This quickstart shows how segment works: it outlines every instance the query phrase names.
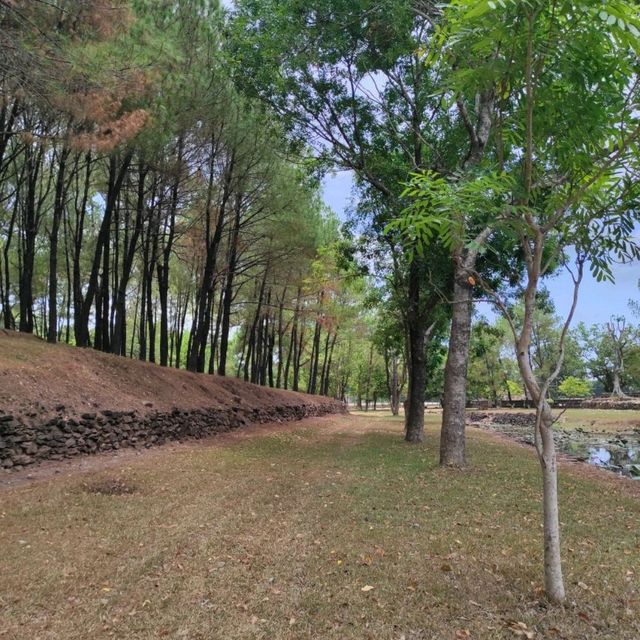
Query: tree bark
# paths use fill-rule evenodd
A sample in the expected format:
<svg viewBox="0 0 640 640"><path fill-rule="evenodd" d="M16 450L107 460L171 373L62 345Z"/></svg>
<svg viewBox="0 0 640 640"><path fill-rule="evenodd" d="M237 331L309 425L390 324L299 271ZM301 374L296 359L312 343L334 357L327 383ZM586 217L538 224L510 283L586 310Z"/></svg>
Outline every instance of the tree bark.
<svg viewBox="0 0 640 640"><path fill-rule="evenodd" d="M443 416L440 445L440 465L462 467L466 464L465 453L465 413L466 403L467 369L469 352L472 306L472 291L463 273L456 273L454 284L451 328L449 346L445 370L445 383L443 403Z"/></svg>
<svg viewBox="0 0 640 640"><path fill-rule="evenodd" d="M406 320L408 335L408 354L409 376L408 395L405 405L405 441L413 443L423 442L424 432L424 410L426 379L426 362L425 345L426 331L424 319L420 309L420 276L418 266L415 259L410 265L409 280L409 296Z"/></svg>
<svg viewBox="0 0 640 640"><path fill-rule="evenodd" d="M59 228L64 214L66 192L65 184L66 168L66 164L69 151L67 148L63 148L60 154L58 162L58 171L56 181L54 202L52 224L50 235L49 278L49 313L48 332L47 339L49 343L55 343L57 340L57 326L58 322L57 305L57 263Z"/></svg>

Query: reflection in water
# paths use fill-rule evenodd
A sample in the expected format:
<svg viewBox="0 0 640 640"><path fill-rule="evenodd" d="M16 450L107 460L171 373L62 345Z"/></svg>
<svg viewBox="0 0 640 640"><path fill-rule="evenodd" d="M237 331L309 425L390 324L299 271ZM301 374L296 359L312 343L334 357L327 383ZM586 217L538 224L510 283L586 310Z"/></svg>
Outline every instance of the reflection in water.
<svg viewBox="0 0 640 640"><path fill-rule="evenodd" d="M572 434L559 434L557 440L559 451L593 465L633 477L640 477L640 438L635 434L608 440L601 437L595 437L591 434L570 433ZM630 444L629 440L634 440Z"/></svg>
<svg viewBox="0 0 640 640"><path fill-rule="evenodd" d="M599 466L608 466L611 460L612 456L610 452L602 446L597 448L588 448L589 456L589 463Z"/></svg>
<svg viewBox="0 0 640 640"><path fill-rule="evenodd" d="M597 434L578 429L574 431L555 430L554 434L558 451L571 457L614 472L640 480L640 432L636 431L627 433L614 434ZM533 445L532 427L520 424L509 424L485 423L481 426L497 431L522 442Z"/></svg>

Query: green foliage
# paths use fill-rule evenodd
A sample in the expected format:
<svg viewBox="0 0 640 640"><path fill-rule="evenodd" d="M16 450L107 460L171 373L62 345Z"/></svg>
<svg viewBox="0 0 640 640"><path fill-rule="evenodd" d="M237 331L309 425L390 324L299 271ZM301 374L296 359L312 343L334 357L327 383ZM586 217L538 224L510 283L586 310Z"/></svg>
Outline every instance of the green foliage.
<svg viewBox="0 0 640 640"><path fill-rule="evenodd" d="M545 242L559 255L570 245L587 258L596 280L612 279L611 260L628 261L640 255L632 230L638 218L638 181L628 179L636 153L640 124L636 112L626 107L638 100L635 62L640 46L633 34L640 26L637 4L623 1L599 2L482 2L459 0L448 5L426 64L444 69L441 91L453 101L484 90L495 93L493 153L478 172L449 179L429 173L414 177L406 194L418 200L393 225L423 245L437 235L449 244L464 237L460 213L482 211L492 226L512 229L520 238L535 234L534 226L545 228Z"/></svg>
<svg viewBox="0 0 640 640"><path fill-rule="evenodd" d="M520 396L524 395L524 390L522 384L514 380L508 379L506 383L509 393L513 396Z"/></svg>
<svg viewBox="0 0 640 640"><path fill-rule="evenodd" d="M397 218L385 227L388 234L398 230L409 247L415 246L420 255L424 254L425 248L433 245L438 239L449 251L460 244L483 252L487 246L477 246L471 238L466 237L468 218L475 220L477 224L499 224L513 208L509 198L515 184L513 178L507 174L494 171L483 173L456 173L448 177L439 176L435 171L427 171L412 174L411 180L402 195L412 200L412 204L405 209L401 217Z"/></svg>
<svg viewBox="0 0 640 640"><path fill-rule="evenodd" d="M572 376L568 376L558 385L558 390L562 396L573 398L581 398L590 396L592 392L592 384L587 380Z"/></svg>

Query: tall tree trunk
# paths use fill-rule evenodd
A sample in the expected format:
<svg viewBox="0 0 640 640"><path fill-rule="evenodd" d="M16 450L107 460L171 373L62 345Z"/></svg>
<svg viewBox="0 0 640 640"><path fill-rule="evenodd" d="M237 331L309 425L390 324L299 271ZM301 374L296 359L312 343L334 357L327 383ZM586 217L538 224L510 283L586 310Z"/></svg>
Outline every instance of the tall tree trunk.
<svg viewBox="0 0 640 640"><path fill-rule="evenodd" d="M44 153L41 146L37 152L28 144L26 154L26 188L25 199L22 205L22 266L19 279L19 331L26 333L34 333L33 287L36 241L40 226L41 214L39 204L43 201L38 196L38 189Z"/></svg>
<svg viewBox="0 0 640 640"><path fill-rule="evenodd" d="M553 426L554 421L551 409L546 399L542 396L540 388L531 367L527 352L521 350L527 337L521 339L518 345L518 364L523 379L536 407L536 425L535 442L543 477L543 520L545 592L553 602L562 602L565 597L561 560L560 528L558 504L557 475L557 465Z"/></svg>
<svg viewBox="0 0 640 640"><path fill-rule="evenodd" d="M420 279L417 261L413 260L410 266L409 279L409 295L406 319L408 334L408 355L409 377L408 394L405 406L405 441L415 443L422 442L424 435L424 410L426 379L426 363L425 344L426 330L420 307Z"/></svg>
<svg viewBox="0 0 640 640"><path fill-rule="evenodd" d="M292 357L292 355L295 363L295 356L297 348L297 341L298 319L300 308L301 289L299 286L296 295L296 304L292 321L292 327L290 337L290 342L284 372L284 390L288 389L289 383L289 374Z"/></svg>
<svg viewBox="0 0 640 640"><path fill-rule="evenodd" d="M333 357L334 350L337 338L338 328L337 326L334 331L329 350L328 357L326 364L326 368L324 372L324 383L321 389L321 393L324 397L329 395L329 389L330 375Z"/></svg>
<svg viewBox="0 0 640 640"><path fill-rule="evenodd" d="M220 335L219 362L217 371L220 376L226 376L226 371L231 313L231 308L233 297L233 289L237 260L237 254L242 208L242 196L236 195L234 210L234 215L233 224L229 246L229 255L227 265L227 272L225 280L224 296L222 301L223 311Z"/></svg>
<svg viewBox="0 0 640 640"><path fill-rule="evenodd" d="M66 195L65 182L66 164L69 153L68 149L64 147L61 152L58 159L58 169L56 181L53 211L52 224L50 234L49 279L49 312L48 333L47 338L48 342L53 343L57 342L57 326L58 322L57 307L57 267L58 239L60 226L64 212Z"/></svg>
<svg viewBox="0 0 640 640"><path fill-rule="evenodd" d="M88 204L93 164L91 153L87 152L85 156L85 167L82 186L80 189L80 172L76 172L75 195L75 226L70 225L72 233L73 295L74 325L74 338L77 346L88 346L88 326L85 326L85 318L83 313L84 303L84 297L82 285L82 275L81 258L84 236L84 228ZM78 156L76 162L80 161Z"/></svg>
<svg viewBox="0 0 640 640"><path fill-rule="evenodd" d="M118 165L115 153L109 158L109 177L105 209L102 222L99 231L86 293L78 313L76 332L76 341L79 346L87 347L89 343L89 320L98 284L100 266L104 250L108 241L112 217L122 185L130 164L133 152L129 151Z"/></svg>
<svg viewBox="0 0 640 640"><path fill-rule="evenodd" d="M310 361L310 370L308 388L307 392L315 395L317 387L317 379L319 360L320 342L322 326L318 319L316 319L314 334L312 345L312 351Z"/></svg>
<svg viewBox="0 0 640 640"><path fill-rule="evenodd" d="M169 331L168 304L170 260L172 254L175 235L175 228L178 206L182 164L183 148L183 141L181 136L177 144L177 156L176 161L177 165L176 174L171 190L168 216L164 223L163 236L164 241L157 266L158 289L160 306L160 366L167 366L169 357Z"/></svg>
<svg viewBox="0 0 640 640"><path fill-rule="evenodd" d="M451 328L448 354L445 369L445 383L443 405L443 418L440 445L440 465L463 467L465 463L465 418L467 375L472 309L472 290L465 277L466 271L457 272L454 284Z"/></svg>
<svg viewBox="0 0 640 640"><path fill-rule="evenodd" d="M281 388L283 365L284 367L284 335L286 330L283 317L284 311L284 305L287 289L285 286L278 308L278 322L277 326L278 344L277 349L278 353L278 357L276 377L276 382L275 384L276 388Z"/></svg>
<svg viewBox="0 0 640 640"><path fill-rule="evenodd" d="M3 253L5 269L4 272L5 283L3 304L4 324L4 328L8 330L15 330L15 320L11 306L11 290L10 269L9 254L12 241L18 213L19 200L16 192L14 203L12 210L12 214L7 233L7 240L3 248ZM15 188L19 191L19 186Z"/></svg>
<svg viewBox="0 0 640 640"><path fill-rule="evenodd" d="M141 161L138 171L137 195L135 220L132 234L125 244L122 262L122 271L118 283L115 306L115 315L112 346L112 352L118 355L125 355L127 346L126 333L126 293L132 271L135 254L138 246L138 242L143 229L145 208L145 181L148 170Z"/></svg>

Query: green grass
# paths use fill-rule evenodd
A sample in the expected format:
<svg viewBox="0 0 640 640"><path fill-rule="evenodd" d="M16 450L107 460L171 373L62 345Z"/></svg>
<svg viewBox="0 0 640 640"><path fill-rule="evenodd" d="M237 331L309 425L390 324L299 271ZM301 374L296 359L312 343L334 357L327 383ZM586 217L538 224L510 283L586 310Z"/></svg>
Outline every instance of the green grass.
<svg viewBox="0 0 640 640"><path fill-rule="evenodd" d="M520 630L539 638L635 638L640 635L638 582L640 501L625 490L626 485L563 469L561 476L561 510L568 603L564 608L548 606L541 591L540 472L531 452L475 432L469 436L470 467L464 472L439 469L436 464L437 432L430 427L424 446L413 447L401 442L401 422L369 416L323 419L315 426L239 440L223 446L201 445L183 452L157 452L119 469L60 479L0 493L0 636L14 639L159 638L222 639L334 639L515 638ZM121 496L92 493L95 483L116 478L136 491Z"/></svg>

